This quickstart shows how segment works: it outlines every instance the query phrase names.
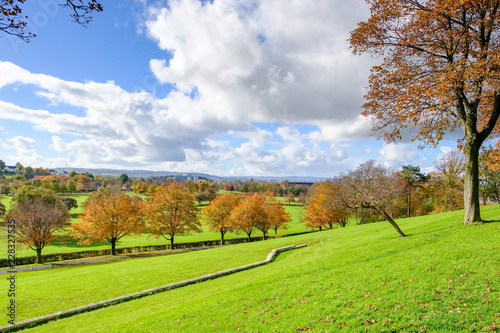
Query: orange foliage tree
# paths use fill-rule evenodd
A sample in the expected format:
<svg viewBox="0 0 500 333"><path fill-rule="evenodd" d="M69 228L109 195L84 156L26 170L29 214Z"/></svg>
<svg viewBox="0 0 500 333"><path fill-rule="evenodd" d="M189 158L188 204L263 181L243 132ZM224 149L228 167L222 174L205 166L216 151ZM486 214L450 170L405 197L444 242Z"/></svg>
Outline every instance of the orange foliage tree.
<svg viewBox="0 0 500 333"><path fill-rule="evenodd" d="M274 230L276 236L279 228L284 229L284 230L288 229L287 223L291 222L291 217L289 213L285 209L283 205L276 200L274 196L268 195L266 202L266 209L270 223L270 228Z"/></svg>
<svg viewBox="0 0 500 333"><path fill-rule="evenodd" d="M116 254L115 248L118 241L123 237L132 234L139 234L143 232L144 228L144 224L141 218L141 212L143 203L141 198L137 196L130 196L118 191L98 191L91 194L87 200L83 205L83 213L80 217L80 223L72 223L72 233L74 237L80 239L80 244L89 244L93 242L107 240L111 245L112 256Z"/></svg>
<svg viewBox="0 0 500 333"><path fill-rule="evenodd" d="M306 222L306 226L313 228L317 228L321 231L323 227L328 226L332 229L334 224L338 224L342 227L346 226L349 211L340 194L342 190L340 185L329 180L318 183L311 189L304 214Z"/></svg>
<svg viewBox="0 0 500 333"><path fill-rule="evenodd" d="M221 245L224 245L224 235L229 231L231 231L233 226L230 222L230 218L232 210L238 205L242 198L238 195L225 194L218 197L211 201L211 203L203 208L202 213L204 217L203 223L208 226L210 231L219 232L221 237Z"/></svg>
<svg viewBox="0 0 500 333"><path fill-rule="evenodd" d="M251 193L243 198L239 205L233 209L230 217L231 223L235 230L244 231L247 235L250 242L251 238L251 234L254 228L263 232L263 238L265 241L267 232L271 227L271 223L266 208L266 194Z"/></svg>
<svg viewBox="0 0 500 333"><path fill-rule="evenodd" d="M498 79L500 72L500 2L496 0L463 0L459 1L441 0L366 0L371 6L371 17L351 33L350 41L353 51L358 54L367 53L384 56L382 64L372 68L363 114L372 120L374 129L381 129L388 142L401 138L401 132L407 129L416 130L414 139L435 146L447 132L460 127L464 135L461 143L466 158L465 165L464 194L465 224L481 220L479 208L479 150L496 126L500 113L500 87Z"/></svg>
<svg viewBox="0 0 500 333"><path fill-rule="evenodd" d="M155 193L146 200L144 207L144 216L147 222L147 227L150 232L159 237L161 236L170 241L170 248L173 249L175 235L187 233L194 231L201 232L201 225L198 216L198 211L194 196L182 185L173 184L165 188L161 186L156 189Z"/></svg>

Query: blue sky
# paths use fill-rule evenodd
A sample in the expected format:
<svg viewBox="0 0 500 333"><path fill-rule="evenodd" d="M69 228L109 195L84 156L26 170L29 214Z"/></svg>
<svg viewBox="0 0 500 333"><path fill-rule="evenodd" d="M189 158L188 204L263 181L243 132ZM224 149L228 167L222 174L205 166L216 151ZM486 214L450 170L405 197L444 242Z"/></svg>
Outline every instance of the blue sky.
<svg viewBox="0 0 500 333"><path fill-rule="evenodd" d="M370 69L379 60L350 54L346 40L358 22L367 18L370 12L364 0L300 0L283 2L272 0L215 0L211 2L194 0L156 1L137 0L103 1L104 12L96 14L87 29L72 23L67 9L57 6L57 0L32 0L22 8L29 18L28 29L38 35L29 44L5 34L0 40L0 158L10 164L52 167L74 166L200 172L222 175L287 175L331 177L348 170L371 158L396 169L407 164L418 165L426 172L430 172L440 154L456 147L456 138L450 136L434 149L419 150L407 140L388 145L372 136L369 121L360 115L363 95Z"/></svg>

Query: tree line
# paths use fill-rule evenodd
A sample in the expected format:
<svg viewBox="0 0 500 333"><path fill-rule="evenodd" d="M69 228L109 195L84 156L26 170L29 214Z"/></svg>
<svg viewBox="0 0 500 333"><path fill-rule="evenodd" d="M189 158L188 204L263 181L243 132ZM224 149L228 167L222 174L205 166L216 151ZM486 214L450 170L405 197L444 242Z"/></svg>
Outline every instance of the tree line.
<svg viewBox="0 0 500 333"><path fill-rule="evenodd" d="M272 193L224 194L216 198L200 211L196 203L196 198L184 185L172 184L165 187L160 185L154 193L144 200L139 196L126 194L120 187L110 186L91 193L83 205L83 212L80 216L80 222L71 224L69 210L74 206L74 202L61 197L49 189L27 185L20 188L13 197L10 210L6 214L6 220L15 220L18 240L36 252L38 264L42 262L42 251L44 247L54 241L57 233L70 226L69 235L78 240L80 245L90 244L99 241L107 241L111 246L111 251L114 256L117 242L122 238L129 235L137 235L147 232L156 237L162 237L169 241L172 250L176 235L202 231L202 224L208 226L209 230L220 233L222 246L224 242L224 235L228 232L243 232L250 238L254 230L261 231L265 240L267 232L271 229L277 234L279 228L286 229L286 224L291 221L290 216L276 199ZM6 208L2 205L4 214Z"/></svg>

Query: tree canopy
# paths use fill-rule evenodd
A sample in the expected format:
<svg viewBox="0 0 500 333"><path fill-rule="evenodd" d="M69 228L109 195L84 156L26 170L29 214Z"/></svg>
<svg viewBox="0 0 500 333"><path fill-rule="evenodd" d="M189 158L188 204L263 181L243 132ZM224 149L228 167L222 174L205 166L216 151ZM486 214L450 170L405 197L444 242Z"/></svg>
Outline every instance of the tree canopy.
<svg viewBox="0 0 500 333"><path fill-rule="evenodd" d="M478 163L479 149L495 128L500 114L500 11L500 2L496 0L366 0L371 6L371 16L367 21L359 23L358 28L351 33L350 42L355 54L367 53L384 57L381 65L372 67L363 114L371 119L375 130L381 130L386 140L390 142L400 138L405 130L415 130L413 139L434 146L450 131L461 127L464 134L462 144L466 159L464 186L465 224L480 220L478 188Z"/></svg>

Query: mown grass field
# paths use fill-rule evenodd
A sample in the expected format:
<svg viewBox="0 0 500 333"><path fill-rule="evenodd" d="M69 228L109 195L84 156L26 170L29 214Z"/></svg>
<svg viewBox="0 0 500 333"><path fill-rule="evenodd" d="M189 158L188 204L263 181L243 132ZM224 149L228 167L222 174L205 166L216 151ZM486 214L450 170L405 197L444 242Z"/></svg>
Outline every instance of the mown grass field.
<svg viewBox="0 0 500 333"><path fill-rule="evenodd" d="M41 254L62 253L90 250L110 249L111 247L109 243L96 242L89 245L79 245L78 240L71 237L68 233L69 227L60 232L57 239L54 243L46 245ZM169 244L169 241L162 238L154 237L148 233L144 233L140 235L132 235L122 238L117 244L117 248L152 245L160 245ZM290 213L292 220L287 230L278 230L278 235L297 233L311 230L306 228L300 217L303 207L302 205L285 205L285 209ZM220 233L209 232L207 227L203 227L203 232L186 235L175 235L175 243L206 241L220 239ZM82 205L88 197L88 193L80 193L76 194L65 194L61 196L74 197L78 203L78 208L71 210L71 223L79 223L78 215L83 213ZM35 251L18 244L17 253L17 257L23 257L36 255ZM5 256L7 247L3 228L0 228L0 255ZM225 239L247 237L244 233L229 233L225 235ZM11 196L0 196L0 199L8 210L10 206ZM251 236L261 236L263 233L255 231ZM274 231L270 230L267 235L274 235Z"/></svg>
<svg viewBox="0 0 500 333"><path fill-rule="evenodd" d="M482 208L482 215L489 223L466 227L462 225L463 211L397 220L408 237L400 239L389 223L383 222L277 239L158 258L136 259L124 262L58 269L18 274L19 290L19 315L25 318L114 296L192 276L197 276L229 266L264 259L269 249L292 244L308 243L308 247L283 253L273 263L250 270L63 319L33 328L33 332L295 332L303 331L324 332L338 331L349 332L476 332L497 330L500 323L500 205ZM6 289L6 283L0 280L0 289Z"/></svg>

